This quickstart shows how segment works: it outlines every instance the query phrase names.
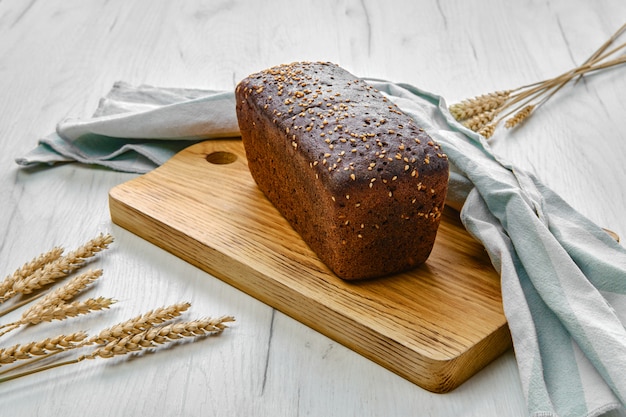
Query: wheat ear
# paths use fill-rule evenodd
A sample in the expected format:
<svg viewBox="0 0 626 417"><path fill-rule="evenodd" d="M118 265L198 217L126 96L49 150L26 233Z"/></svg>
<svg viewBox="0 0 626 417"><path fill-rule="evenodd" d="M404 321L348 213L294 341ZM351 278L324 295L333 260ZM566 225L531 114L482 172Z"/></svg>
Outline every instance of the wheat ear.
<svg viewBox="0 0 626 417"><path fill-rule="evenodd" d="M203 336L220 333L227 327L225 323L234 321L234 318L230 316L226 316L215 319L209 318L186 322L175 323L158 327L152 327L139 333L128 335L116 340L113 340L107 344L94 350L91 354L80 357L77 360L94 359L97 357L108 358L119 355L124 355L133 352L148 348L153 348L159 345L185 338Z"/></svg>
<svg viewBox="0 0 626 417"><path fill-rule="evenodd" d="M103 345L127 336L137 334L143 332L156 325L161 324L178 317L192 305L188 302L184 302L156 309L155 309L105 329L101 331L96 335L88 339L83 340L78 347L96 344L97 345ZM45 311L40 309L34 315L34 317L40 317L46 314ZM4 332L5 333L19 327L20 323L14 324ZM0 374L5 373L0 370ZM17 368L17 366L11 369Z"/></svg>
<svg viewBox="0 0 626 417"><path fill-rule="evenodd" d="M512 117L508 119L505 123L505 128L512 128L518 125L530 116L532 112L536 106L534 105L526 105Z"/></svg>
<svg viewBox="0 0 626 417"><path fill-rule="evenodd" d="M70 304L65 303L86 288L102 275L102 269L90 270L73 278L67 283L43 296L39 301L22 313L21 319L11 323L0 325L0 336L1 336L23 325L32 324L37 324L44 321L59 320L69 317L73 317L80 314L85 314L92 311L108 308L114 301L106 298L92 299L82 302L78 302Z"/></svg>
<svg viewBox="0 0 626 417"><path fill-rule="evenodd" d="M92 298L82 301L77 301L70 303L63 303L41 311L36 315L25 317L16 322L3 326L3 330L0 333L0 337L24 325L35 325L44 322L50 322L56 320L60 321L69 318L87 314L96 311L107 309L117 301L113 299L104 297Z"/></svg>
<svg viewBox="0 0 626 417"><path fill-rule="evenodd" d="M513 90L509 90L482 95L449 106L450 114L458 121L464 124L468 128L477 132L488 139L493 135L496 128L502 120L513 114L505 123L505 127L510 128L515 127L535 113L536 109L548 100L562 88L573 80L579 81L583 75L591 74L608 68L626 63L626 56L608 59L612 55L626 48L626 42L609 49L612 44L626 31L626 24L624 24L599 48L581 65L556 77L520 87Z"/></svg>
<svg viewBox="0 0 626 417"><path fill-rule="evenodd" d="M96 311L107 309L116 302L114 299L102 297L97 298L92 298L82 301L77 301L70 303L63 303L51 306L43 310L39 310L34 314L23 317L18 321L1 326L4 330L0 331L0 337L24 325L35 325L44 322L50 322L56 320L60 321L69 318L87 314Z"/></svg>
<svg viewBox="0 0 626 417"><path fill-rule="evenodd" d="M153 310L125 321L103 330L88 340L85 344L94 344L103 345L125 336L138 334L151 328L156 325L161 324L178 317L192 305L187 302L183 302Z"/></svg>
<svg viewBox="0 0 626 417"><path fill-rule="evenodd" d="M51 250L42 254L28 262L18 269L11 275L7 276L0 284L0 303L11 297L6 297L7 293L11 292L12 289L16 282L23 280L47 264L60 258L63 252L63 248L59 247L56 247Z"/></svg>
<svg viewBox="0 0 626 417"><path fill-rule="evenodd" d="M199 337L218 334L227 328L227 323L235 321L232 316L224 316L216 319L209 318L205 319L178 323L157 327L152 327L139 333L124 336L118 339L112 340L105 345L97 348L89 354L80 356L74 359L42 366L34 369L0 378L0 383L39 372L63 366L77 363L87 359L108 358L140 351L144 349L154 348L167 343L176 342L185 338L195 340Z"/></svg>
<svg viewBox="0 0 626 417"><path fill-rule="evenodd" d="M474 131L478 131L479 130L493 120L497 113L497 109L493 109L495 110L486 111L471 117L465 120L462 124L468 128Z"/></svg>
<svg viewBox="0 0 626 417"><path fill-rule="evenodd" d="M67 335L62 335L52 338L48 338L38 342L33 342L25 344L17 344L8 348L4 348L0 349L0 366L10 364L20 360L24 360L31 359L35 357L48 355L55 352L67 350L77 347L86 338L87 334L81 331Z"/></svg>
<svg viewBox="0 0 626 417"><path fill-rule="evenodd" d="M35 317L42 312L71 299L85 289L102 275L102 269L95 270L90 270L75 277L62 286L50 292L41 298L38 302L28 309L22 314L22 319L25 320L30 317Z"/></svg>
<svg viewBox="0 0 626 417"><path fill-rule="evenodd" d="M89 241L84 245L64 256L60 257L52 262L48 263L25 278L21 279L14 283L11 289L4 296L5 300L18 294L28 294L45 286L56 281L58 279L68 276L69 274L83 266L87 259L92 257L97 253L107 248L113 241L113 237L108 234L101 234L97 237Z"/></svg>
<svg viewBox="0 0 626 417"><path fill-rule="evenodd" d="M43 322L49 322L55 320L63 320L70 317L74 317L87 314L91 312L107 309L116 302L114 299L103 297L99 297L95 298L91 298L83 301L77 301L70 303L63 303L38 312L36 315L26 317L20 320L20 324L23 325L27 324L34 325Z"/></svg>
<svg viewBox="0 0 626 417"><path fill-rule="evenodd" d="M494 134L495 130L495 124L491 123L479 129L478 133L488 139Z"/></svg>
<svg viewBox="0 0 626 417"><path fill-rule="evenodd" d="M474 97L470 99L463 100L461 103L457 103L450 106L450 113L459 121L465 120L489 111L497 109L505 103L512 91L510 90L503 90Z"/></svg>

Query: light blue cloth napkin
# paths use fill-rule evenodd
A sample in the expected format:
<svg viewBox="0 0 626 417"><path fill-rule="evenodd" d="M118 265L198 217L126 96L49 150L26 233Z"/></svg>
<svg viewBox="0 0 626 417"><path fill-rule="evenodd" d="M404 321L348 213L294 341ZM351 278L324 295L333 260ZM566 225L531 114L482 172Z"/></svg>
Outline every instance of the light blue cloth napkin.
<svg viewBox="0 0 626 417"><path fill-rule="evenodd" d="M100 165L116 170L139 173L145 173L162 164L177 152L197 141L214 138L236 137L240 135L237 121L234 115L234 93L230 92L177 88L157 88L150 86L135 87L123 82L116 82L106 97L102 98L92 118L85 120L70 119L59 122L55 132L40 140L38 146L26 155L15 160L18 164L27 167L42 164L76 161L83 163Z"/></svg>
<svg viewBox="0 0 626 417"><path fill-rule="evenodd" d="M369 79L368 82L388 96L441 144L452 165L447 204L460 208L463 223L470 233L483 243L495 267L501 274L503 303L512 336L529 415L536 417L561 416L597 416L612 410L626 411L626 250L599 227L578 213L533 176L496 156L484 138L460 125L449 113L444 99L409 85ZM157 167L185 146L202 139L239 136L233 92L224 92L132 86L117 82L92 119L61 122L55 133L41 140L38 147L16 161L25 167L73 160L131 172L143 173Z"/></svg>

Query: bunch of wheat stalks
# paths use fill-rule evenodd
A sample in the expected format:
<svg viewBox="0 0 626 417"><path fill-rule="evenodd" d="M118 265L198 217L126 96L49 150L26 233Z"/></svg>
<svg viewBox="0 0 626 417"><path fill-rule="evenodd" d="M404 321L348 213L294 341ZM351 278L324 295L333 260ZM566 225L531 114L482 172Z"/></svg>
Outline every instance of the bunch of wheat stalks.
<svg viewBox="0 0 626 417"><path fill-rule="evenodd" d="M156 309L105 329L90 337L86 332L80 331L49 338L40 341L0 348L0 383L38 372L95 358L109 358L156 347L181 340L195 340L199 337L221 333L234 318L229 316L188 321L173 321L190 307L190 303L184 302ZM63 256L64 249L56 247L27 263L0 282L0 305L11 299L16 302L0 312L0 317L19 308L25 308L18 320L0 325L0 337L23 326L30 326L45 322L65 319L107 309L116 302L112 299L104 297L91 298L80 301L72 301L75 297L93 284L102 274L102 270L90 270L75 276L56 288L51 288L54 283L69 276L86 264L87 260L108 247L113 241L112 235L102 234ZM39 361L60 353L69 351L78 352L73 358L34 367Z"/></svg>
<svg viewBox="0 0 626 417"><path fill-rule="evenodd" d="M626 24L624 24L596 51L581 65L556 77L510 90L504 90L474 97L449 106L449 110L452 116L466 127L480 134L486 138L491 138L500 122L505 121L505 128L517 127L523 121L527 119L542 105L563 87L574 80L579 81L582 76L621 64L626 63L626 55L614 56L626 47L626 41L608 50L614 43L626 30Z"/></svg>

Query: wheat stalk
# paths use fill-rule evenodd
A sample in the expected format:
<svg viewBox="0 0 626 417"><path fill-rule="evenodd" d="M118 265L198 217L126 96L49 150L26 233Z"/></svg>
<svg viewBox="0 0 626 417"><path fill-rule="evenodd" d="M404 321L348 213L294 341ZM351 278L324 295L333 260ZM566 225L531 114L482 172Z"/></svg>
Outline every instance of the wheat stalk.
<svg viewBox="0 0 626 417"><path fill-rule="evenodd" d="M626 31L626 24L624 24L599 48L581 65L556 77L510 90L499 91L474 97L449 106L450 114L467 128L477 132L488 139L492 136L501 121L505 120L505 128L511 128L515 127L535 113L536 109L547 101L562 88L573 80L579 81L583 76L626 63L626 56L609 59L612 55L626 48L626 43L619 44L611 49L608 48Z"/></svg>
<svg viewBox="0 0 626 417"><path fill-rule="evenodd" d="M53 261L46 264L26 277L18 280L11 287L0 299L4 301L18 294L28 294L56 281L56 280L67 276L84 265L87 259L92 257L97 253L107 248L114 238L109 234L100 234L99 236L89 241L74 251Z"/></svg>
<svg viewBox="0 0 626 417"><path fill-rule="evenodd" d="M28 324L33 325L43 322L49 322L55 320L63 320L69 318L87 314L91 312L107 309L116 302L114 299L103 297L99 297L95 298L91 298L83 301L75 301L71 303L63 303L38 312L38 314L22 318L19 323L22 325Z"/></svg>
<svg viewBox="0 0 626 417"><path fill-rule="evenodd" d="M0 304L9 298L5 298L7 293L11 291L16 282L23 280L47 264L59 258L63 252L63 248L59 247L56 247L51 250L42 254L30 261L26 263L12 274L6 277L0 284Z"/></svg>
<svg viewBox="0 0 626 417"><path fill-rule="evenodd" d="M22 319L25 320L30 317L35 317L43 311L47 310L54 306L70 300L79 293L85 289L102 275L102 269L98 269L96 270L90 270L75 277L62 286L50 292L44 296L35 304L25 311L22 315Z"/></svg>
<svg viewBox="0 0 626 417"><path fill-rule="evenodd" d="M85 344L95 344L102 345L125 336L138 334L156 325L161 324L178 317L192 305L187 302L183 302L165 307L159 308L117 324L103 330L88 340Z"/></svg>
<svg viewBox="0 0 626 417"><path fill-rule="evenodd" d="M490 138L494 134L496 126L496 125L492 123L485 126L478 130L479 131L477 132L486 138Z"/></svg>
<svg viewBox="0 0 626 417"><path fill-rule="evenodd" d="M536 106L534 105L526 105L511 118L506 120L505 127L508 128L512 128L518 125L523 121L529 117Z"/></svg>
<svg viewBox="0 0 626 417"><path fill-rule="evenodd" d="M450 113L458 120L464 120L498 108L503 105L511 94L511 90L503 90L490 93L471 98L450 106Z"/></svg>
<svg viewBox="0 0 626 417"><path fill-rule="evenodd" d="M153 310L100 331L97 335L87 339L86 332L79 332L6 348L0 348L0 366L10 364L9 369L0 369L0 375L10 374L0 379L1 383L20 377L89 359L107 358L156 347L183 339L195 340L199 337L221 333L234 318L229 316L166 324L179 316L191 306L187 301ZM31 302L40 297L39 301L23 312L20 320L0 326L0 336L24 325L33 325L54 320L60 320L108 308L116 301L110 298L101 297L69 302L102 276L102 270L98 269L82 273L56 289L22 300L11 307L11 310ZM101 235L63 257L63 249L56 248L28 262L0 283L0 303L18 294L29 294L70 274L85 264L86 260L107 247L113 240L111 235ZM86 347L92 345L99 346L91 352L66 361L57 362L19 373L16 370L62 352Z"/></svg>
<svg viewBox="0 0 626 417"><path fill-rule="evenodd" d="M89 354L81 355L74 359L50 364L20 373L15 373L0 379L0 383L47 370L80 362L86 360L101 358L105 359L153 348L169 343L175 342L185 339L195 341L200 337L220 334L227 328L227 324L234 321L233 316L223 316L216 319L209 318L160 326L152 326L136 334L128 334L112 339L103 346L98 347ZM84 342L75 344L65 350L84 346ZM51 355L57 352L51 351L47 355Z"/></svg>
<svg viewBox="0 0 626 417"><path fill-rule="evenodd" d="M116 302L113 298L99 297L97 298L92 298L82 301L77 301L70 303L63 303L56 305L49 306L44 309L38 310L34 313L23 317L18 321L1 326L0 337L24 325L35 325L44 322L50 322L56 320L64 320L68 318L87 314L96 311L107 309Z"/></svg>
<svg viewBox="0 0 626 417"><path fill-rule="evenodd" d="M81 361L85 359L95 359L96 357L109 358L119 355L124 355L133 352L148 348L153 348L163 344L185 338L204 336L211 334L221 333L227 327L225 323L234 321L234 318L230 316L226 316L215 319L209 318L193 321L170 324L163 326L149 328L139 333L127 335L111 341L105 345L96 349L90 354L79 357L76 361Z"/></svg>
<svg viewBox="0 0 626 417"><path fill-rule="evenodd" d="M33 325L46 321L59 320L90 312L107 308L115 301L106 298L90 299L85 301L68 304L65 302L71 299L90 285L102 275L102 269L90 270L73 278L65 284L43 296L39 301L22 313L21 319L11 323L0 325L0 336L16 329L21 326L30 324Z"/></svg>
<svg viewBox="0 0 626 417"><path fill-rule="evenodd" d="M84 339L80 344L71 346L72 349L89 345L105 345L113 341L117 341L124 337L141 333L157 325L162 324L179 316L192 305L187 302L183 302L155 309L100 331L98 334L88 339ZM28 362L30 363L23 362L22 365L18 365L7 371L0 371L1 374L14 370L24 365L27 365L35 361ZM40 318L46 312L39 308L33 315ZM56 351L37 358L41 359L60 352ZM31 314L25 314L25 316L31 316ZM19 323L14 326L19 327Z"/></svg>
<svg viewBox="0 0 626 417"><path fill-rule="evenodd" d="M485 111L475 115L468 119L463 122L463 125L467 127L472 130L477 131L479 130L493 120L497 114L497 109L491 109L493 110Z"/></svg>

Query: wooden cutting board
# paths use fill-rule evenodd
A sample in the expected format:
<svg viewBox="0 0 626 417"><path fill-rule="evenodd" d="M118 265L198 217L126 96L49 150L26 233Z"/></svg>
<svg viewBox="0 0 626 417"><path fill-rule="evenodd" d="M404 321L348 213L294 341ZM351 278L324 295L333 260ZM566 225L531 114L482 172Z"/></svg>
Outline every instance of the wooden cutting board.
<svg viewBox="0 0 626 417"><path fill-rule="evenodd" d="M110 210L113 222L217 277L424 388L434 392L446 392L452 390L511 347L510 333L503 313L499 278L482 247L463 228L455 211L447 207L431 257L424 265L410 272L380 279L358 282L346 282L334 276L306 245L258 189L248 170L241 140L210 140L187 148L158 169L112 189L109 196Z"/></svg>

